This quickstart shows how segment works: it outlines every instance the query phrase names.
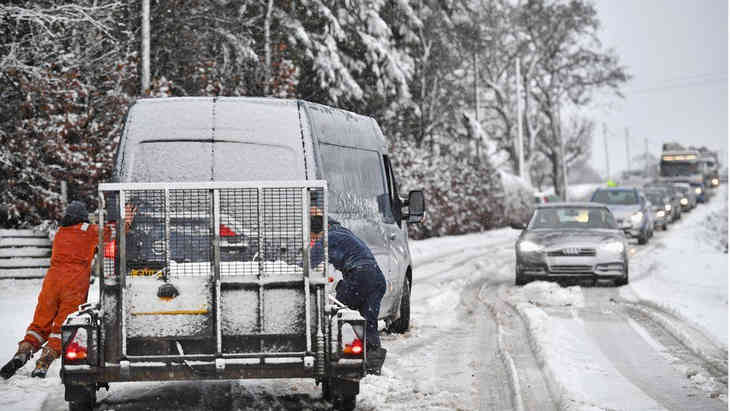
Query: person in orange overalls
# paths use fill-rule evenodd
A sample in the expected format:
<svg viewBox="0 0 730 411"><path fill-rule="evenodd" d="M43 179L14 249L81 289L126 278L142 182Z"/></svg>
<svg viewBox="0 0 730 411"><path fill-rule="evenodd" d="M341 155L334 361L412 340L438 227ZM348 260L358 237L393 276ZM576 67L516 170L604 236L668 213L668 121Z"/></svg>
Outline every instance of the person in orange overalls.
<svg viewBox="0 0 730 411"><path fill-rule="evenodd" d="M61 327L68 315L77 310L78 306L86 302L90 281L91 265L99 238L99 225L89 223L88 212L83 202L73 201L68 207L62 220L61 225L54 239L50 266L43 281L33 319L15 355L0 371L0 375L5 379L9 378L30 359L33 354L43 348L42 352L31 375L35 377L45 378L49 366L61 353ZM125 229L129 229L134 211L131 206L127 206L125 211ZM112 233L109 227L105 227L104 232L106 242Z"/></svg>

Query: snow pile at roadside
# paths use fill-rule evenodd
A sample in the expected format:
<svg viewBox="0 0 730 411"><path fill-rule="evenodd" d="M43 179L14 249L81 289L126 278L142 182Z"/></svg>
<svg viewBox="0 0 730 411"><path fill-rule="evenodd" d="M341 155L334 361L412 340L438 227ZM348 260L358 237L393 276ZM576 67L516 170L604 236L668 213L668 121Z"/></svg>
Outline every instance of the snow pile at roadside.
<svg viewBox="0 0 730 411"><path fill-rule="evenodd" d="M537 281L528 284L516 292L516 298L519 292L523 298L532 304L539 306L568 306L581 307L585 306L584 297L580 287L576 286L565 288L556 283L551 282Z"/></svg>
<svg viewBox="0 0 730 411"><path fill-rule="evenodd" d="M724 208L710 213L703 221L704 232L700 233L702 238L706 239L710 243L715 245L720 252L728 253L728 207L726 203Z"/></svg>
<svg viewBox="0 0 730 411"><path fill-rule="evenodd" d="M657 238L646 252L651 253L651 258L637 258L631 269L631 273L640 273L632 279L629 287L621 288L621 296L629 301L639 301L645 304L656 307L684 318L695 324L709 336L727 349L728 341L728 255L724 249L718 249L718 233L724 232L723 241L727 248L727 223L728 217L727 186L722 186L709 203L702 205L692 212L683 216L682 220L670 227L673 235L662 238Z"/></svg>
<svg viewBox="0 0 730 411"><path fill-rule="evenodd" d="M405 380L397 376L384 365L381 377L370 375L361 380L362 387L357 399L357 409L365 411L398 410L412 410L416 409L439 410L448 410L461 409L462 405L460 394L439 389L430 386L433 381L420 379L416 376L411 380Z"/></svg>

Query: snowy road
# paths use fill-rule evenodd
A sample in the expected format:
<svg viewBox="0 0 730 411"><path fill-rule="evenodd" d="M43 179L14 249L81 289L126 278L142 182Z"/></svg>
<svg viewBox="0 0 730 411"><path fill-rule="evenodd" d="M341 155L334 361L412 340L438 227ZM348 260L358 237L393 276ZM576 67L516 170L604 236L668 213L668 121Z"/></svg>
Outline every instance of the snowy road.
<svg viewBox="0 0 730 411"><path fill-rule="evenodd" d="M658 232L646 247L632 244L631 283L621 288L594 286L563 287L542 281L522 287L514 287L514 242L519 232L507 229L484 233L413 242L415 268L412 301L412 329L404 335L384 335L383 342L390 352L382 376L370 376L362 381L358 404L360 410L473 409L494 410L727 410L727 258L718 235L727 247L727 190L724 186L710 203L700 207L664 232ZM307 380L147 383L112 384L110 392L100 392L98 410L299 409L327 409L317 386ZM57 410L66 409L56 364L45 381L30 380L28 365L9 381L0 381L0 409ZM0 331L11 337L0 343L0 356L9 357L33 310L26 301L34 301L40 282L29 281L0 284L0 315L5 320Z"/></svg>

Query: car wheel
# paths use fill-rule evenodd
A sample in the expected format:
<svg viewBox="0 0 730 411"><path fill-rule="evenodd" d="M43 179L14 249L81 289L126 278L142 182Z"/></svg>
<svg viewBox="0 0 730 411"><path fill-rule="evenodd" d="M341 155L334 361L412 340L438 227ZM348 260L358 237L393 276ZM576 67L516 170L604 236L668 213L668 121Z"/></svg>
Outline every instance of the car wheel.
<svg viewBox="0 0 730 411"><path fill-rule="evenodd" d="M639 237L638 238L638 244L643 245L647 243L648 241L648 233L640 233Z"/></svg>
<svg viewBox="0 0 730 411"><path fill-rule="evenodd" d="M623 286L628 284L629 283L628 272L628 268L627 268L623 277L616 278L614 281L615 286Z"/></svg>
<svg viewBox="0 0 730 411"><path fill-rule="evenodd" d="M398 333L403 333L407 332L410 326L410 283L407 277L405 278L402 290L400 306L400 317L389 326L388 330L389 332Z"/></svg>
<svg viewBox="0 0 730 411"><path fill-rule="evenodd" d="M516 270L515 279L515 285L518 286L522 286L530 282L532 280L518 272Z"/></svg>

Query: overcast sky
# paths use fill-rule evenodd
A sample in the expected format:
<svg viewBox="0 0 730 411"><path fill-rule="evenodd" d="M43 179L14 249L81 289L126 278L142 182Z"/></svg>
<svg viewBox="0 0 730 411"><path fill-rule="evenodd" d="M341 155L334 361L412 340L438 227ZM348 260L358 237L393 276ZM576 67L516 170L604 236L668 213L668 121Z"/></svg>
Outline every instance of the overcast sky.
<svg viewBox="0 0 730 411"><path fill-rule="evenodd" d="M718 150L727 160L728 134L728 0L594 0L602 25L600 34L603 46L616 50L622 64L627 66L633 78L624 88L625 98L598 97L592 116L599 121L593 148L593 167L603 175L607 169L602 129L604 121L608 129L609 161L612 174L627 168L625 128L629 128L631 157L645 151L645 137L649 142L649 151L658 157L663 140L676 141L685 145L703 145Z"/></svg>

